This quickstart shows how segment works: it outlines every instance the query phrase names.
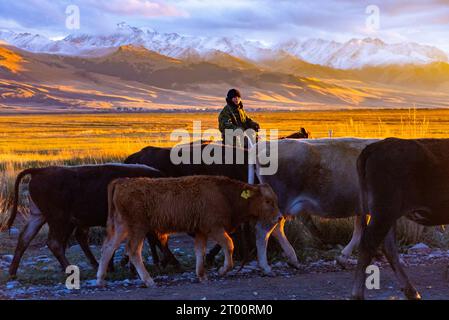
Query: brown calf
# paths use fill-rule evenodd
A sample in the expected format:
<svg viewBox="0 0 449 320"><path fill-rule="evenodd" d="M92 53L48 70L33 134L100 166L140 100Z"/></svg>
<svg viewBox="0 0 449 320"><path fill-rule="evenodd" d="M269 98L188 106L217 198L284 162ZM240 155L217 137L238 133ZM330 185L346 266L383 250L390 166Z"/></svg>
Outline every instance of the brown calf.
<svg viewBox="0 0 449 320"><path fill-rule="evenodd" d="M242 223L251 220L257 220L262 224L274 227L281 218L277 204L277 197L268 185L251 185L224 177L216 176L188 176L190 177L154 179L149 178L117 179L110 184L108 189L109 211L107 226L107 237L103 246L100 264L97 275L97 285L104 285L104 279L108 263L113 253L124 239L128 239L127 250L131 261L135 267L140 277L147 286L153 286L154 282L143 265L141 253L145 235L151 230L161 238L165 238L172 233L190 233L195 235L196 272L201 282L207 279L203 263L207 239L210 236L225 249L225 259L224 266L219 270L219 274L223 275L233 267L232 256L234 246L229 234Z"/></svg>

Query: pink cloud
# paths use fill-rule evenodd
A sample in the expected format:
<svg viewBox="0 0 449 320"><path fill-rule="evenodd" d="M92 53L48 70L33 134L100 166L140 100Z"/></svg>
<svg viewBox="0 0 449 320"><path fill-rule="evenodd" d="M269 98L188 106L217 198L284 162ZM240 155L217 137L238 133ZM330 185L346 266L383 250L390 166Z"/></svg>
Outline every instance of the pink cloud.
<svg viewBox="0 0 449 320"><path fill-rule="evenodd" d="M173 5L165 4L159 1L139 0L99 0L95 1L92 1L92 5L96 7L99 10L104 10L105 12L127 16L151 17L176 16L187 16L187 12L183 11L179 9Z"/></svg>

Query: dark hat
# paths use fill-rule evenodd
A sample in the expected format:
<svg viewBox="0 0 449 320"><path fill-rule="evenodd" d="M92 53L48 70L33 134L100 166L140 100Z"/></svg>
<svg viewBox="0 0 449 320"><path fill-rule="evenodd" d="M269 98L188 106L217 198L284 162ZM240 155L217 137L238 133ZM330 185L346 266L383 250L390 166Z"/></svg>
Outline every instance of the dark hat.
<svg viewBox="0 0 449 320"><path fill-rule="evenodd" d="M232 89L228 91L227 95L227 99L232 100L233 98L237 96L237 97L241 97L241 96L240 92L236 89Z"/></svg>

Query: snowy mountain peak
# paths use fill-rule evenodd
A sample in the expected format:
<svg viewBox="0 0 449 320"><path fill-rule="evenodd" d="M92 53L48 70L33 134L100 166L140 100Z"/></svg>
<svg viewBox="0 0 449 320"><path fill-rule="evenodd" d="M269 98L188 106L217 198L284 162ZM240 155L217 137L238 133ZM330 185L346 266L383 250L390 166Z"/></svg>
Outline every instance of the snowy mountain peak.
<svg viewBox="0 0 449 320"><path fill-rule="evenodd" d="M52 42L51 40L41 35L28 33L16 33L11 31L5 30L0 30L0 40L1 40L9 44L20 48L25 50L32 51L42 51L42 48Z"/></svg>
<svg viewBox="0 0 449 320"><path fill-rule="evenodd" d="M120 22L122 23L118 23L117 26L116 31L119 33L138 34L151 33L155 33L155 31L149 28L143 29L137 27L131 26L124 22Z"/></svg>
<svg viewBox="0 0 449 320"><path fill-rule="evenodd" d="M449 59L447 54L437 48L413 43L388 44L377 38L365 38L363 39L352 39L344 43L319 39L311 39L303 41L296 40L283 43L275 47L279 50L282 50L291 54L308 62L340 69L356 69L368 66L374 66L400 64L425 64L438 61L447 62Z"/></svg>
<svg viewBox="0 0 449 320"><path fill-rule="evenodd" d="M88 34L72 34L61 40L51 40L45 37L28 33L16 33L5 30L0 30L0 39L10 44L29 51L74 55L88 55L95 51L127 45L140 46L152 51L174 58L181 58L188 57L198 59L208 59L211 52L219 51L237 58L254 62L265 60L274 59L286 53L306 62L341 69L355 69L367 66L374 66L400 64L424 64L440 61L445 62L449 61L448 55L438 48L414 43L405 43L389 44L377 38L352 39L344 43L320 39L310 39L304 40L294 39L272 45L268 45L258 41L249 40L232 37L203 37L187 36L176 33L161 33L149 28L139 28L129 25L125 22L120 22L112 33L96 35Z"/></svg>

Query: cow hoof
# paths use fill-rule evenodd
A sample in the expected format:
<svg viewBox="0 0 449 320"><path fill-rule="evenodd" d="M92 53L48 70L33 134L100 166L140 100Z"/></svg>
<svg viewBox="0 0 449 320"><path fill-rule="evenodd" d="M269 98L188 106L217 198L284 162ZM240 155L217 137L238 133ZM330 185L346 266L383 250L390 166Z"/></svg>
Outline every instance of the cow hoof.
<svg viewBox="0 0 449 320"><path fill-rule="evenodd" d="M349 269L358 263L357 262L355 259L352 259L348 256L344 255L340 255L336 257L336 262L344 269Z"/></svg>
<svg viewBox="0 0 449 320"><path fill-rule="evenodd" d="M106 287L106 281L104 280L97 280L96 283L97 287L103 288Z"/></svg>
<svg viewBox="0 0 449 320"><path fill-rule="evenodd" d="M144 282L144 286L147 288L154 288L156 287L156 283L152 280L148 280Z"/></svg>
<svg viewBox="0 0 449 320"><path fill-rule="evenodd" d="M16 274L12 274L14 275L10 275L8 278L8 281L12 281L17 280L17 275Z"/></svg>
<svg viewBox="0 0 449 320"><path fill-rule="evenodd" d="M205 275L198 278L198 279L200 283L204 283L203 284L208 282L208 277Z"/></svg>
<svg viewBox="0 0 449 320"><path fill-rule="evenodd" d="M267 277L274 277L276 276L275 273L271 270L267 271L263 271L263 275Z"/></svg>
<svg viewBox="0 0 449 320"><path fill-rule="evenodd" d="M229 270L229 269L225 267L221 267L218 271L218 274L221 276L227 275L226 274Z"/></svg>
<svg viewBox="0 0 449 320"><path fill-rule="evenodd" d="M359 294L355 295L354 294L351 296L351 300L365 300L363 295L357 295Z"/></svg>
<svg viewBox="0 0 449 320"><path fill-rule="evenodd" d="M300 262L287 262L288 265L293 268L299 270L301 269L301 267L299 263Z"/></svg>
<svg viewBox="0 0 449 320"><path fill-rule="evenodd" d="M415 290L417 289L408 289L404 290L404 292L405 295L408 300L420 300L422 299L420 294Z"/></svg>

